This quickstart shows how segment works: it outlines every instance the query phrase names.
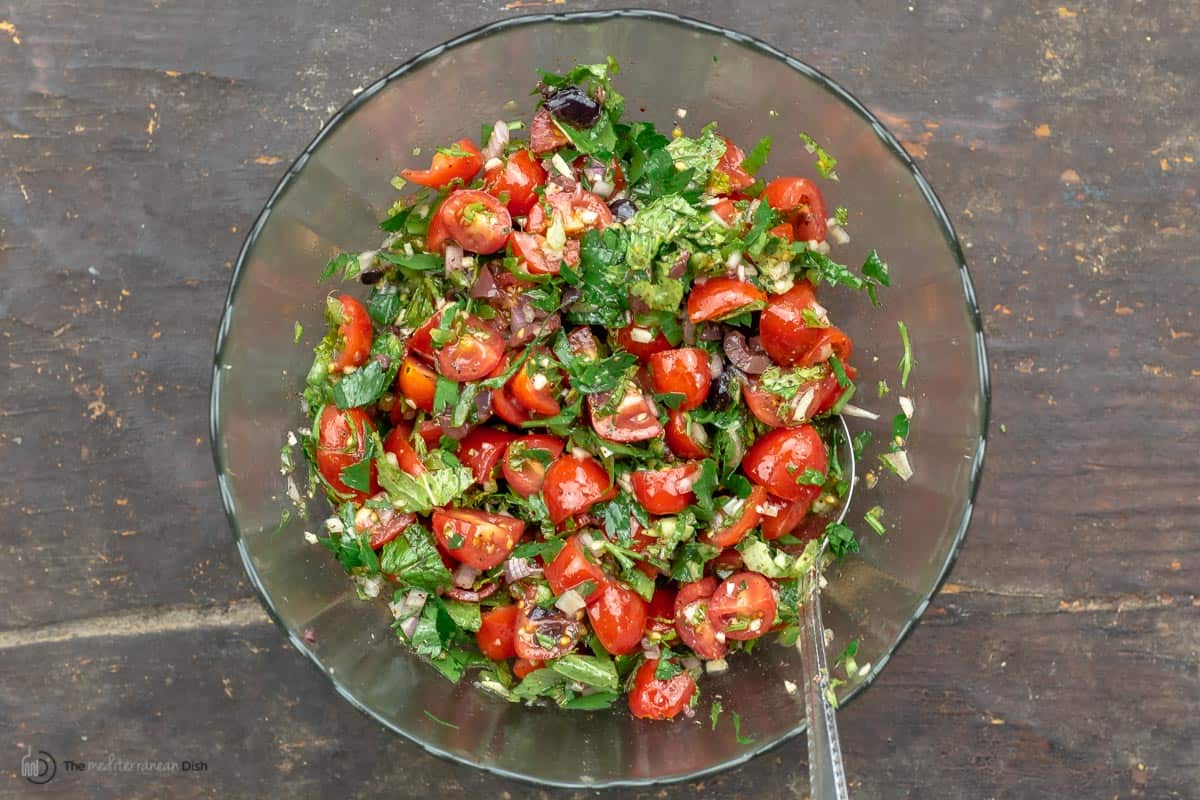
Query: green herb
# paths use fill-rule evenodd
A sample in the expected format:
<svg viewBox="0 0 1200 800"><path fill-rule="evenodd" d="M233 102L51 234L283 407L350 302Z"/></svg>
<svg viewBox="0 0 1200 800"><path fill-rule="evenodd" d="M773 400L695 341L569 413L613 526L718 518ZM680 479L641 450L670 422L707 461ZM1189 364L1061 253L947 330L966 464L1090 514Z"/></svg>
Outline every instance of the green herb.
<svg viewBox="0 0 1200 800"><path fill-rule="evenodd" d="M836 658L833 663L834 667L844 664L846 669L847 677L853 677L858 670L858 666L855 658L859 648L859 641L857 639L849 641L843 650Z"/></svg>
<svg viewBox="0 0 1200 800"><path fill-rule="evenodd" d="M893 452L903 447L909 435L910 429L910 421L905 414L899 413L893 418L892 433L892 437L890 451Z"/></svg>
<svg viewBox="0 0 1200 800"><path fill-rule="evenodd" d="M766 162L772 147L772 141L770 136L765 136L759 140L742 162L741 167L744 171L751 175L755 175Z"/></svg>
<svg viewBox="0 0 1200 800"><path fill-rule="evenodd" d="M839 358L835 355L831 355L829 360L832 369L837 379L838 384L844 388L850 386L851 383Z"/></svg>
<svg viewBox="0 0 1200 800"><path fill-rule="evenodd" d="M1006 433L1007 431L1006 425L1002 422L999 427L1001 432L1002 433Z"/></svg>
<svg viewBox="0 0 1200 800"><path fill-rule="evenodd" d="M451 532L446 538L446 547L450 550L455 550L461 548L464 542L463 537L456 532Z"/></svg>
<svg viewBox="0 0 1200 800"><path fill-rule="evenodd" d="M530 559L539 556L547 563L554 560L565 543L562 539L551 538L544 541L528 542L517 546L511 553L509 557Z"/></svg>
<svg viewBox="0 0 1200 800"><path fill-rule="evenodd" d="M294 324L293 344L299 344L302 338L303 334L303 327L300 322L296 321Z"/></svg>
<svg viewBox="0 0 1200 800"><path fill-rule="evenodd" d="M713 493L719 486L717 463L712 458L701 460L699 469L693 480L691 490L696 496L696 515L700 520L705 521L711 520L714 516Z"/></svg>
<svg viewBox="0 0 1200 800"><path fill-rule="evenodd" d="M569 680L566 676L552 669L537 669L527 675L512 691L512 696L517 699L528 700L544 696L551 696L556 693L561 693L562 687Z"/></svg>
<svg viewBox="0 0 1200 800"><path fill-rule="evenodd" d="M634 565L622 569L620 578L636 593L648 602L653 598L656 587L654 578L647 576Z"/></svg>
<svg viewBox="0 0 1200 800"><path fill-rule="evenodd" d="M848 554L859 550L859 544L852 529L842 523L832 522L827 525L824 533L827 540L829 549L837 558L841 558Z"/></svg>
<svg viewBox="0 0 1200 800"><path fill-rule="evenodd" d="M897 323L903 346L903 354L898 366L901 372L901 382L902 388L906 388L911 369L915 362L912 356L912 350L908 330L904 322L898 321Z"/></svg>
<svg viewBox="0 0 1200 800"><path fill-rule="evenodd" d="M885 510L880 506L876 505L867 511L864 516L864 520L878 535L882 536L886 534L886 529L881 520Z"/></svg>
<svg viewBox="0 0 1200 800"><path fill-rule="evenodd" d="M570 314L581 322L611 328L622 327L628 309L626 253L629 237L621 226L611 226L602 231L590 230L581 239L579 272L564 263L561 274L565 282L579 289L581 298L570 308Z"/></svg>
<svg viewBox="0 0 1200 800"><path fill-rule="evenodd" d="M474 632L481 629L481 608L479 603L462 601L447 598L444 603L448 613L458 627L466 631Z"/></svg>
<svg viewBox="0 0 1200 800"><path fill-rule="evenodd" d="M365 493L370 491L371 479L371 468L372 460L369 454L360 461L342 468L339 473L340 480L349 488Z"/></svg>
<svg viewBox="0 0 1200 800"><path fill-rule="evenodd" d="M565 700L561 705L564 708L574 710L597 710L609 708L620 696L616 691L600 691L590 694L582 695Z"/></svg>
<svg viewBox="0 0 1200 800"><path fill-rule="evenodd" d="M551 670L569 679L604 690L615 691L618 685L618 677L611 659L582 655L572 654L546 662Z"/></svg>
<svg viewBox="0 0 1200 800"><path fill-rule="evenodd" d="M658 663L655 670L654 679L662 681L667 681L680 674L685 670L674 660L674 655L669 648L664 647L661 652Z"/></svg>
<svg viewBox="0 0 1200 800"><path fill-rule="evenodd" d="M329 260L318 278L318 283L340 273L342 280L350 280L358 276L361 270L361 262L358 254L352 253L340 253Z"/></svg>
<svg viewBox="0 0 1200 800"><path fill-rule="evenodd" d="M609 534L616 537L620 545L627 546L632 545L633 533L633 523L635 519L639 525L644 527L649 525L649 517L644 507L630 494L620 490L613 499L594 509L593 513L599 513L603 520L604 530Z"/></svg>
<svg viewBox="0 0 1200 800"><path fill-rule="evenodd" d="M771 365L759 376L759 387L785 400L791 400L797 396L801 388L821 379L827 374L822 366L798 367L786 370L776 365Z"/></svg>
<svg viewBox="0 0 1200 800"><path fill-rule="evenodd" d="M394 576L403 585L432 593L449 586L452 582L452 575L443 563L429 530L420 524L414 523L406 528L401 535L384 545L380 558L380 570Z"/></svg>
<svg viewBox="0 0 1200 800"><path fill-rule="evenodd" d="M890 390L886 380L880 379L877 384L877 396L882 399Z"/></svg>
<svg viewBox="0 0 1200 800"><path fill-rule="evenodd" d="M754 742L754 738L743 736L741 732L741 720L739 714L736 712L731 712L735 738L739 744L748 745Z"/></svg>
<svg viewBox="0 0 1200 800"><path fill-rule="evenodd" d="M382 251L377 255L380 259L394 265L403 267L406 269L418 272L437 272L444 270L444 258L430 253L413 252L413 254L397 253Z"/></svg>
<svg viewBox="0 0 1200 800"><path fill-rule="evenodd" d="M423 713L430 719L440 725L457 730L459 729L459 726L442 719L427 710L423 710Z"/></svg>
<svg viewBox="0 0 1200 800"><path fill-rule="evenodd" d="M581 393L592 394L613 391L626 374L637 362L637 357L621 350L609 357L594 360L574 354L565 334L560 332L553 349L565 369L571 385Z"/></svg>
<svg viewBox="0 0 1200 800"><path fill-rule="evenodd" d="M810 136L806 133L801 132L799 136L807 151L817 155L817 169L822 178L838 180L836 171L837 159L826 151Z"/></svg>
<svg viewBox="0 0 1200 800"><path fill-rule="evenodd" d="M816 311L810 308L805 308L801 310L801 317L807 327L814 328L826 328L830 327L830 323L825 319L819 316Z"/></svg>
<svg viewBox="0 0 1200 800"><path fill-rule="evenodd" d="M878 255L877 251L873 249L866 258L862 266L861 271L864 276L882 286L886 287L890 286L890 276L887 264ZM868 292L874 305L878 305L878 301L872 284L868 283Z"/></svg>
<svg viewBox="0 0 1200 800"><path fill-rule="evenodd" d="M428 515L435 507L447 505L457 498L474 483L474 476L471 470L455 463L432 469L415 477L409 475L390 463L386 458L376 458L377 477L380 485L387 493L395 510ZM429 454L430 460L437 454L443 461L454 458L443 451L435 450Z"/></svg>
<svg viewBox="0 0 1200 800"><path fill-rule="evenodd" d="M718 721L723 709L720 701L713 701L710 710L710 714L711 730L715 731Z"/></svg>
<svg viewBox="0 0 1200 800"><path fill-rule="evenodd" d="M434 409L434 413L440 413L446 409L453 406L457 402L459 395L459 384L438 374L436 382L433 404Z"/></svg>
<svg viewBox="0 0 1200 800"><path fill-rule="evenodd" d="M872 431L863 430L854 436L852 442L852 450L856 460L862 460L864 448L869 444L873 437Z"/></svg>
<svg viewBox="0 0 1200 800"><path fill-rule="evenodd" d="M795 482L800 485L823 486L827 478L827 474L810 467L795 478Z"/></svg>
<svg viewBox="0 0 1200 800"><path fill-rule="evenodd" d="M400 312L404 298L396 288L388 284L379 284L372 293L367 302L367 310L369 315L376 324L382 326L390 325L396 318Z"/></svg>
<svg viewBox="0 0 1200 800"><path fill-rule="evenodd" d="M810 540L802 554L798 557L776 548L753 533L743 538L736 546L747 569L761 574L769 578L779 579L796 578L804 574L815 561L818 546L816 542Z"/></svg>
<svg viewBox="0 0 1200 800"><path fill-rule="evenodd" d="M712 545L694 541L689 541L683 543L678 549L671 564L671 579L682 582L689 582L700 580L703 576L705 565L720 553L720 549Z"/></svg>
<svg viewBox="0 0 1200 800"><path fill-rule="evenodd" d="M843 206L838 206L835 210L835 223L840 226L845 227L848 225L848 209Z"/></svg>
<svg viewBox="0 0 1200 800"><path fill-rule="evenodd" d="M332 397L339 410L364 406L376 401L382 393L387 384L384 369L379 361L371 360L364 366L342 377L332 388Z"/></svg>
<svg viewBox="0 0 1200 800"><path fill-rule="evenodd" d="M726 142L717 134L712 126L707 126L698 139L681 136L673 139L667 144L666 149L676 170L681 171L690 170L693 183L701 186L709 181L709 176L716 167L726 149Z"/></svg>

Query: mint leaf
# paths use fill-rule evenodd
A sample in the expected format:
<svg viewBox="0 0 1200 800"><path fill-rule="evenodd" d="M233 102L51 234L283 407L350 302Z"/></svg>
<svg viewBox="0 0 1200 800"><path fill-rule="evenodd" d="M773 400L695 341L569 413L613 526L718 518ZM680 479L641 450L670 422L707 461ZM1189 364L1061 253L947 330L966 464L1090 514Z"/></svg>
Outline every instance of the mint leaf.
<svg viewBox="0 0 1200 800"><path fill-rule="evenodd" d="M415 523L404 530L400 536L385 544L380 557L380 569L385 573L394 575L401 584L432 593L449 586L453 576L443 563L428 529Z"/></svg>
<svg viewBox="0 0 1200 800"><path fill-rule="evenodd" d="M386 385L385 371L379 361L371 360L366 365L343 377L333 386L332 397L338 408L343 409L364 406L376 401L382 393Z"/></svg>
<svg viewBox="0 0 1200 800"><path fill-rule="evenodd" d="M770 136L765 136L759 140L742 162L741 167L743 170L751 175L755 175L766 162L771 150L772 141Z"/></svg>
<svg viewBox="0 0 1200 800"><path fill-rule="evenodd" d="M548 666L555 672L569 679L604 690L616 691L618 683L618 676L611 660L590 656L572 654L548 662Z"/></svg>

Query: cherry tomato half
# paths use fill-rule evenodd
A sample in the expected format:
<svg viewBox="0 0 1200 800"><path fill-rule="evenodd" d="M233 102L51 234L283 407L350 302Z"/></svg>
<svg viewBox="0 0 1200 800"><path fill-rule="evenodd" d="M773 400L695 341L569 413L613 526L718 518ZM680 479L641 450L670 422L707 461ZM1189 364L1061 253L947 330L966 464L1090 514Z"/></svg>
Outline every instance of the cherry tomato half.
<svg viewBox="0 0 1200 800"><path fill-rule="evenodd" d="M502 463L503 475L510 487L519 494L527 497L541 491L545 480L546 465L542 459L550 461L559 457L564 449L564 441L554 436L539 434L530 434L509 445Z"/></svg>
<svg viewBox="0 0 1200 800"><path fill-rule="evenodd" d="M828 468L828 457L825 446L818 432L810 425L805 424L798 427L775 429L762 436L749 448L741 464L743 470L752 481L777 496L786 500L797 501L810 498L811 486L797 482L797 478L810 469L825 474Z"/></svg>
<svg viewBox="0 0 1200 800"><path fill-rule="evenodd" d="M699 348L690 347L663 351L652 355L648 360L651 371L653 388L656 394L679 393L684 394L684 399L676 408L684 411L700 406L707 397L711 383L708 352Z"/></svg>
<svg viewBox="0 0 1200 800"><path fill-rule="evenodd" d="M655 632L661 634L674 630L675 618L675 602L677 593L674 589L663 586L657 586L647 609L646 632Z"/></svg>
<svg viewBox="0 0 1200 800"><path fill-rule="evenodd" d="M516 604L495 607L481 614L481 627L476 634L477 645L484 656L497 661L516 657L515 636L515 626L519 610Z"/></svg>
<svg viewBox="0 0 1200 800"><path fill-rule="evenodd" d="M405 356L398 373L397 382L397 390L418 409L433 413L437 376L435 372L412 356Z"/></svg>
<svg viewBox="0 0 1200 800"><path fill-rule="evenodd" d="M554 416L561 412L561 407L557 399L558 385L547 375L553 370L555 363L548 349L544 347L536 347L529 354L524 362L507 384L513 398L531 412L545 416Z"/></svg>
<svg viewBox="0 0 1200 800"><path fill-rule="evenodd" d="M717 638L715 629L709 619L708 610L709 601L717 586L717 581L710 576L701 580L686 584L681 587L676 598L674 612L676 629L682 642L692 649L700 658L707 659L721 658L725 655L727 647L723 639Z"/></svg>
<svg viewBox="0 0 1200 800"><path fill-rule="evenodd" d="M504 421L514 426L519 427L533 419L532 415L512 397L510 390L506 386L492 391L492 407L494 412Z"/></svg>
<svg viewBox="0 0 1200 800"><path fill-rule="evenodd" d="M428 471L410 442L412 431L411 426L401 423L395 426L384 440L383 444L385 452L393 454L396 458L398 466L409 475L418 476Z"/></svg>
<svg viewBox="0 0 1200 800"><path fill-rule="evenodd" d="M532 672L545 667L542 661L534 659L518 658L514 662L512 667L514 675L519 679L522 679Z"/></svg>
<svg viewBox="0 0 1200 800"><path fill-rule="evenodd" d="M722 512L719 516L722 527L706 532L702 538L707 543L720 548L728 548L736 544L751 530L759 524L761 517L759 506L767 500L767 491L760 486L754 486L748 498L742 499L735 498L727 501L722 507Z"/></svg>
<svg viewBox="0 0 1200 800"><path fill-rule="evenodd" d="M762 197L773 208L779 211L785 220L793 225L795 233L795 239L801 241L824 241L827 230L827 219L824 199L820 190L811 180L795 177L779 177L766 184Z"/></svg>
<svg viewBox="0 0 1200 800"><path fill-rule="evenodd" d="M689 704L698 687L689 672L682 671L667 680L659 680L655 676L659 663L659 659L648 659L636 672L629 696L629 706L632 714L636 717L644 719L670 719L681 713Z"/></svg>
<svg viewBox="0 0 1200 800"><path fill-rule="evenodd" d="M631 480L634 493L637 499L650 514L660 515L678 513L697 500L691 488L700 471L699 466L693 463L688 463L683 465L657 470L636 470L631 473Z"/></svg>
<svg viewBox="0 0 1200 800"><path fill-rule="evenodd" d="M532 156L529 150L521 149L508 156L501 165L492 168L485 173L483 185L483 189L500 199L501 194L507 193L507 208L512 216L522 216L527 214L538 198L535 189L546 183L547 175L546 170Z"/></svg>
<svg viewBox="0 0 1200 800"><path fill-rule="evenodd" d="M437 363L440 374L449 379L458 382L479 380L490 375L503 360L505 346L504 339L491 325L475 316L468 315L464 317L460 315L453 323L457 336L437 351Z"/></svg>
<svg viewBox="0 0 1200 800"><path fill-rule="evenodd" d="M557 525L574 515L582 513L598 502L608 500L616 495L616 489L603 465L593 457L564 454L554 461L546 471L543 493L551 521Z"/></svg>
<svg viewBox="0 0 1200 800"><path fill-rule="evenodd" d="M776 615L776 605L771 584L766 578L756 572L739 572L730 576L716 588L708 603L708 617L717 631L723 633L727 639L748 640L757 638L768 632L774 623Z"/></svg>
<svg viewBox="0 0 1200 800"><path fill-rule="evenodd" d="M611 582L592 593L600 595L596 601L588 604L587 611L593 629L604 648L614 655L624 655L637 650L642 637L647 613L647 603L639 594L624 586Z"/></svg>
<svg viewBox="0 0 1200 800"><path fill-rule="evenodd" d="M342 295L338 297L342 321L338 324L338 335L343 347L335 354L333 361L337 370L361 366L366 362L369 356L373 338L373 330L371 320L364 306L356 299L347 295Z"/></svg>
<svg viewBox="0 0 1200 800"><path fill-rule="evenodd" d="M582 622L582 612L578 612L580 619L568 616L553 606L549 608L540 608L533 601L537 590L531 587L526 592L524 600L520 605L515 627L515 647L517 654L521 658L540 661L559 657L573 650L587 629Z"/></svg>
<svg viewBox="0 0 1200 800"><path fill-rule="evenodd" d="M730 194L741 191L754 183L754 177L743 168L742 164L745 158L745 153L726 137L720 137L725 140L726 148L721 158L717 164L709 180L709 189L712 194Z"/></svg>
<svg viewBox="0 0 1200 800"><path fill-rule="evenodd" d="M509 444L519 438L516 434L494 428L480 426L469 431L460 442L457 456L462 464L470 468L478 482L485 483L492 477L496 466L504 455Z"/></svg>
<svg viewBox="0 0 1200 800"><path fill-rule="evenodd" d="M479 570L489 569L503 562L524 533L525 522L510 516L468 509L443 508L433 510L432 527L438 542L454 558Z"/></svg>
<svg viewBox="0 0 1200 800"><path fill-rule="evenodd" d="M465 184L471 180L479 170L483 163L480 151L470 139L461 139L445 152L437 151L432 158L430 168L426 170L418 170L406 169L401 171L401 176L407 180L420 185L437 189L443 188L455 180L459 180Z"/></svg>
<svg viewBox="0 0 1200 800"><path fill-rule="evenodd" d="M530 145L532 152L541 155L552 151L569 143L567 136L559 129L546 109L542 108L536 112L531 122L530 131Z"/></svg>
<svg viewBox="0 0 1200 800"><path fill-rule="evenodd" d="M610 413L603 410L610 397L609 393L593 394L587 395L587 403L591 416L593 428L600 437L617 442L630 442L643 441L656 438L663 434L663 428L658 419L656 409L648 396L635 386L629 386L614 411Z"/></svg>
<svg viewBox="0 0 1200 800"><path fill-rule="evenodd" d="M687 302L688 318L694 323L724 319L747 310L757 310L766 304L767 297L761 290L749 283L728 277L715 277L693 287Z"/></svg>
<svg viewBox="0 0 1200 800"><path fill-rule="evenodd" d="M544 576L555 594L559 595L587 581L595 583L596 589L585 598L586 602L596 602L600 599L599 589L608 584L608 579L588 548L583 545L579 534L568 538L556 557L544 567Z"/></svg>
<svg viewBox="0 0 1200 800"><path fill-rule="evenodd" d="M666 427L665 440L668 446L675 455L681 458L703 458L708 456L708 437L707 432L703 425L692 421L687 412L673 409L668 411L668 423Z"/></svg>
<svg viewBox="0 0 1200 800"><path fill-rule="evenodd" d="M341 470L360 462L366 456L368 439L374 427L366 413L359 408L339 409L332 405L326 405L322 410L318 423L317 466L322 476L338 493L361 500L378 491L376 480L376 468L373 462L369 466L371 491L363 492L346 486L341 477Z"/></svg>
<svg viewBox="0 0 1200 800"><path fill-rule="evenodd" d="M811 497L795 501L786 501L775 499L768 501L768 505L774 514L764 514L761 524L763 538L767 540L773 540L792 533L798 530L810 511L812 501L820 494L821 487L814 486L810 487Z"/></svg>
<svg viewBox="0 0 1200 800"><path fill-rule="evenodd" d="M482 191L461 189L453 192L446 198L438 212L438 216L444 225L449 238L457 242L464 250L481 254L495 253L503 248L512 229L511 214L494 196Z"/></svg>
<svg viewBox="0 0 1200 800"><path fill-rule="evenodd" d="M560 274L562 262L578 263L579 243L575 240L568 240L562 253L552 253L548 247L545 237L539 234L514 231L510 235L508 244L514 256L519 259L525 270L531 275Z"/></svg>
<svg viewBox="0 0 1200 800"><path fill-rule="evenodd" d="M804 311L816 311L817 305L812 285L803 281L796 284L786 293L772 296L761 316L760 334L763 347L772 360L784 366L808 366L825 361L834 354L845 364L853 351L850 339L839 328L809 326L804 317Z"/></svg>
<svg viewBox="0 0 1200 800"><path fill-rule="evenodd" d="M552 218L555 214L561 219L564 232L569 235L577 235L589 229L602 229L613 223L613 215L606 202L597 195L578 186L573 191L547 191L543 203L537 203L531 208L527 217L525 228L528 232L543 234L552 226Z"/></svg>
<svg viewBox="0 0 1200 800"><path fill-rule="evenodd" d="M656 353L671 349L671 344L661 330L648 328L631 323L618 330L616 336L617 343L621 348L637 357L640 361L644 361ZM649 339L649 341L640 341L640 339Z"/></svg>

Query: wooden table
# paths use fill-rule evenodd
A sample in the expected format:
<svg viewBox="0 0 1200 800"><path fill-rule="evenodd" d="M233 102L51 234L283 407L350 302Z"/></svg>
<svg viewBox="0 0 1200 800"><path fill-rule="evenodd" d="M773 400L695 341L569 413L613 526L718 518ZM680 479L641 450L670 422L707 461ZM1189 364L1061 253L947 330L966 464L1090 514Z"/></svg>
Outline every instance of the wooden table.
<svg viewBox="0 0 1200 800"><path fill-rule="evenodd" d="M0 796L38 795L18 774L26 746L58 757L57 793L93 797L221 796L586 797L537 789L435 759L342 703L269 622L242 573L216 491L207 432L210 353L234 255L274 182L332 111L386 68L473 26L527 11L595 8L610 4L444 0L440 3L261 0L18 0L0 5L0 599L6 614L0 625ZM976 520L950 581L875 686L840 716L856 798L1200 798L1200 479L1200 317L1200 64L1198 0L1093 3L973 2L713 2L646 3L740 28L818 65L884 117L940 192L965 242L985 314L995 387L993 434ZM804 745L795 740L750 764L695 784L616 793L623 797L805 797ZM207 770L177 774L66 773L63 760L102 760L112 753L125 758L206 762Z"/></svg>

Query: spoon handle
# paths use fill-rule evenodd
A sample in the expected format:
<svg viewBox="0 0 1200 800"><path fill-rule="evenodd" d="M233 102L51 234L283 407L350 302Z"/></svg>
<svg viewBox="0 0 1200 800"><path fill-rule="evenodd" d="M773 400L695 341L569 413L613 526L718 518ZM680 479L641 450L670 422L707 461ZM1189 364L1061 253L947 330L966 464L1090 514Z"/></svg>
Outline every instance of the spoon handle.
<svg viewBox="0 0 1200 800"><path fill-rule="evenodd" d="M811 792L812 800L849 800L848 791L834 709L826 699L829 685L829 675L820 602L819 574L815 568L809 573L808 593L801 611L799 646L803 666Z"/></svg>

